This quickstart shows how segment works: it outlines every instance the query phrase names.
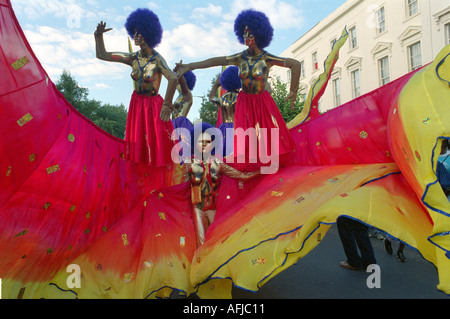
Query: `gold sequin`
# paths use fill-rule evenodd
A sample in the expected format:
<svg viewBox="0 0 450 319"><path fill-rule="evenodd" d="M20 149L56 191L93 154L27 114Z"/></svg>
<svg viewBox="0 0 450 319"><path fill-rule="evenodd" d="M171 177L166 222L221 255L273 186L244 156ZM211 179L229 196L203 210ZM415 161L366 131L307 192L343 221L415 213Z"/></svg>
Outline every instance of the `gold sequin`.
<svg viewBox="0 0 450 319"><path fill-rule="evenodd" d="M22 127L34 118L33 117L30 113L28 113L26 114L18 120L17 121L18 125L21 127Z"/></svg>
<svg viewBox="0 0 450 319"><path fill-rule="evenodd" d="M6 171L6 175L7 177L11 175L12 167L13 166L8 166Z"/></svg>
<svg viewBox="0 0 450 319"><path fill-rule="evenodd" d="M47 168L46 169L47 174L51 174L56 172L60 170L60 168L59 164L54 165Z"/></svg>
<svg viewBox="0 0 450 319"><path fill-rule="evenodd" d="M31 162L35 161L36 156L35 153L31 153L29 156L29 161Z"/></svg>
<svg viewBox="0 0 450 319"><path fill-rule="evenodd" d="M150 268L153 266L153 263L146 261L144 261L144 263L145 267Z"/></svg>
<svg viewBox="0 0 450 319"><path fill-rule="evenodd" d="M17 60L13 63L11 65L14 69L16 71L18 70L28 63L29 61L26 56L24 56Z"/></svg>
<svg viewBox="0 0 450 319"><path fill-rule="evenodd" d="M366 139L368 137L368 133L365 131L361 131L359 135L361 137L359 138Z"/></svg>
<svg viewBox="0 0 450 319"><path fill-rule="evenodd" d="M421 157L418 151L416 149L415 154L416 158L420 161L421 161Z"/></svg>
<svg viewBox="0 0 450 319"><path fill-rule="evenodd" d="M300 197L296 199L293 203L294 206L298 205L299 203L305 199L304 197L300 196Z"/></svg>
<svg viewBox="0 0 450 319"><path fill-rule="evenodd" d="M284 195L284 192L272 191L271 196L278 197L280 197Z"/></svg>
<svg viewBox="0 0 450 319"><path fill-rule="evenodd" d="M431 120L431 119L427 117L427 119L426 117L423 121L424 124L429 124Z"/></svg>
<svg viewBox="0 0 450 319"><path fill-rule="evenodd" d="M185 237L180 237L180 247L184 247L185 245Z"/></svg>
<svg viewBox="0 0 450 319"><path fill-rule="evenodd" d="M51 205L51 203L50 202L46 202L43 207L46 211Z"/></svg>
<svg viewBox="0 0 450 319"><path fill-rule="evenodd" d="M256 258L258 259L253 259L252 261L252 265L261 265L266 263L266 258Z"/></svg>
<svg viewBox="0 0 450 319"><path fill-rule="evenodd" d="M76 205L72 205L69 210L71 211L69 212L73 212L76 208Z"/></svg>
<svg viewBox="0 0 450 319"><path fill-rule="evenodd" d="M47 254L50 254L54 252L53 248L48 248L47 250Z"/></svg>
<svg viewBox="0 0 450 319"><path fill-rule="evenodd" d="M27 234L28 230L28 228L26 228L26 229L22 231L13 237L19 237L24 235Z"/></svg>
<svg viewBox="0 0 450 319"><path fill-rule="evenodd" d="M68 140L71 142L74 142L75 140L75 138L73 134L69 134L68 136Z"/></svg>
<svg viewBox="0 0 450 319"><path fill-rule="evenodd" d="M125 246L129 245L129 242L127 238L127 234L122 234L121 238L122 236L123 245Z"/></svg>
<svg viewBox="0 0 450 319"><path fill-rule="evenodd" d="M165 220L166 220L166 217L164 213L163 212L159 212L158 214L160 219Z"/></svg>
<svg viewBox="0 0 450 319"><path fill-rule="evenodd" d="M123 282L126 283L127 283L133 280L134 276L134 273L132 272L130 273L125 273L124 275Z"/></svg>

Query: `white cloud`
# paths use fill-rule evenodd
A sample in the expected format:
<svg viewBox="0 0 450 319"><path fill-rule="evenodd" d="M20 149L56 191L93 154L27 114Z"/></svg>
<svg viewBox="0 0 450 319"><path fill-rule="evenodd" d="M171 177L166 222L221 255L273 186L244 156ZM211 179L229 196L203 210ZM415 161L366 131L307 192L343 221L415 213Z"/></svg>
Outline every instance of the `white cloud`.
<svg viewBox="0 0 450 319"><path fill-rule="evenodd" d="M95 86L95 88L102 89L111 89L113 88L109 85L104 83L96 83Z"/></svg>
<svg viewBox="0 0 450 319"><path fill-rule="evenodd" d="M192 13L191 18L194 21L199 21L203 20L207 17L210 17L217 18L222 16L222 7L218 5L208 4L208 6L206 7L200 7L194 8Z"/></svg>
<svg viewBox="0 0 450 319"><path fill-rule="evenodd" d="M116 63L108 63L100 60L95 57L95 42L93 34L90 34L77 31L67 32L59 30L55 28L44 26L39 26L32 28L28 26L24 31L29 42L34 52L51 78L55 81L59 76L64 68L68 70L76 77L89 79L94 78L119 78L125 76L124 71L124 67ZM107 49L111 51L119 51L128 52L127 39L124 29L120 30L113 30L104 36Z"/></svg>
<svg viewBox="0 0 450 319"><path fill-rule="evenodd" d="M160 8L160 6L155 2L151 1L147 3L147 7L152 10L155 10Z"/></svg>
<svg viewBox="0 0 450 319"><path fill-rule="evenodd" d="M232 25L223 22L214 25L216 27L206 27L201 25L189 23L180 25L172 30L164 31L163 40L161 44L156 48L165 58L168 63L173 65L182 57L186 63L211 57L227 55L242 50L242 46L236 40L232 31Z"/></svg>
<svg viewBox="0 0 450 319"><path fill-rule="evenodd" d="M304 20L301 9L289 2L274 0L264 0L264 6L261 6L261 0L250 0L244 1L234 0L231 6L232 10L233 19L243 10L252 8L264 12L268 17L272 25L276 29L298 28L300 29L303 25Z"/></svg>

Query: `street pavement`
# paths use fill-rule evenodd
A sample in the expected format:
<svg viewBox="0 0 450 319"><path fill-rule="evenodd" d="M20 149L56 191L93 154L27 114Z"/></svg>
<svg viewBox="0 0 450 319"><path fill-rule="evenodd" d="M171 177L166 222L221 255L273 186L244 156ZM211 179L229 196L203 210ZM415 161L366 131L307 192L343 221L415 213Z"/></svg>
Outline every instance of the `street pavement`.
<svg viewBox="0 0 450 319"><path fill-rule="evenodd" d="M336 225L333 225L327 233L320 244L294 265L279 274L264 285L256 292L251 292L233 287L233 299L450 299L449 295L437 289L438 277L436 267L424 259L417 250L407 246L403 251L408 261L400 263L395 255L399 242L392 242L394 254L390 255L386 253L383 241L375 238L371 238L379 268L379 278L380 288L369 288L367 284L368 278L370 283L376 282L368 277L375 273L370 272L349 270L340 267L339 262L346 260L338 234Z"/></svg>

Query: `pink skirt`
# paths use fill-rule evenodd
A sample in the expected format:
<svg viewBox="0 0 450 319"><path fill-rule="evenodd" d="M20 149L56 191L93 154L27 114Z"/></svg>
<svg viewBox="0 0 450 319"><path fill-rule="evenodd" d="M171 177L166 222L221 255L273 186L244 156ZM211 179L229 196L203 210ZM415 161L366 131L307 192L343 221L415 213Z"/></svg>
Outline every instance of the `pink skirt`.
<svg viewBox="0 0 450 319"><path fill-rule="evenodd" d="M160 114L163 103L163 98L159 95L150 97L138 94L133 92L128 112L125 140L127 148L126 159L130 161L145 164L151 166L162 166L172 164L171 152L175 142L171 140L171 135L174 128L171 121L165 122L161 120Z"/></svg>
<svg viewBox="0 0 450 319"><path fill-rule="evenodd" d="M295 145L293 139L277 106L269 92L265 91L258 94L249 94L241 91L238 96L235 107L234 130L235 134L234 139L234 146L235 158L240 164L244 158L246 162L250 163L265 164L264 156L281 157L294 150ZM253 128L256 136L256 141L248 137L251 133ZM243 143L242 132L245 132L245 149ZM240 133L238 129L242 129ZM245 150L245 154L241 153Z"/></svg>

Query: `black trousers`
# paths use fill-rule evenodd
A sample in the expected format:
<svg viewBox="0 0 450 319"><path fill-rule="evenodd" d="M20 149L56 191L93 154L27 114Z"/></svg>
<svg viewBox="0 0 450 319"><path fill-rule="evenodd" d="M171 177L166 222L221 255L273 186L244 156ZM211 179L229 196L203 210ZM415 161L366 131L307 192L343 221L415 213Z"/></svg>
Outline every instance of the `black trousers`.
<svg viewBox="0 0 450 319"><path fill-rule="evenodd" d="M347 263L354 267L360 268L365 270L370 264L376 264L376 261L373 249L368 233L368 227L365 225L353 219L341 216L337 220L338 231L347 259ZM359 253L357 252L359 247Z"/></svg>

